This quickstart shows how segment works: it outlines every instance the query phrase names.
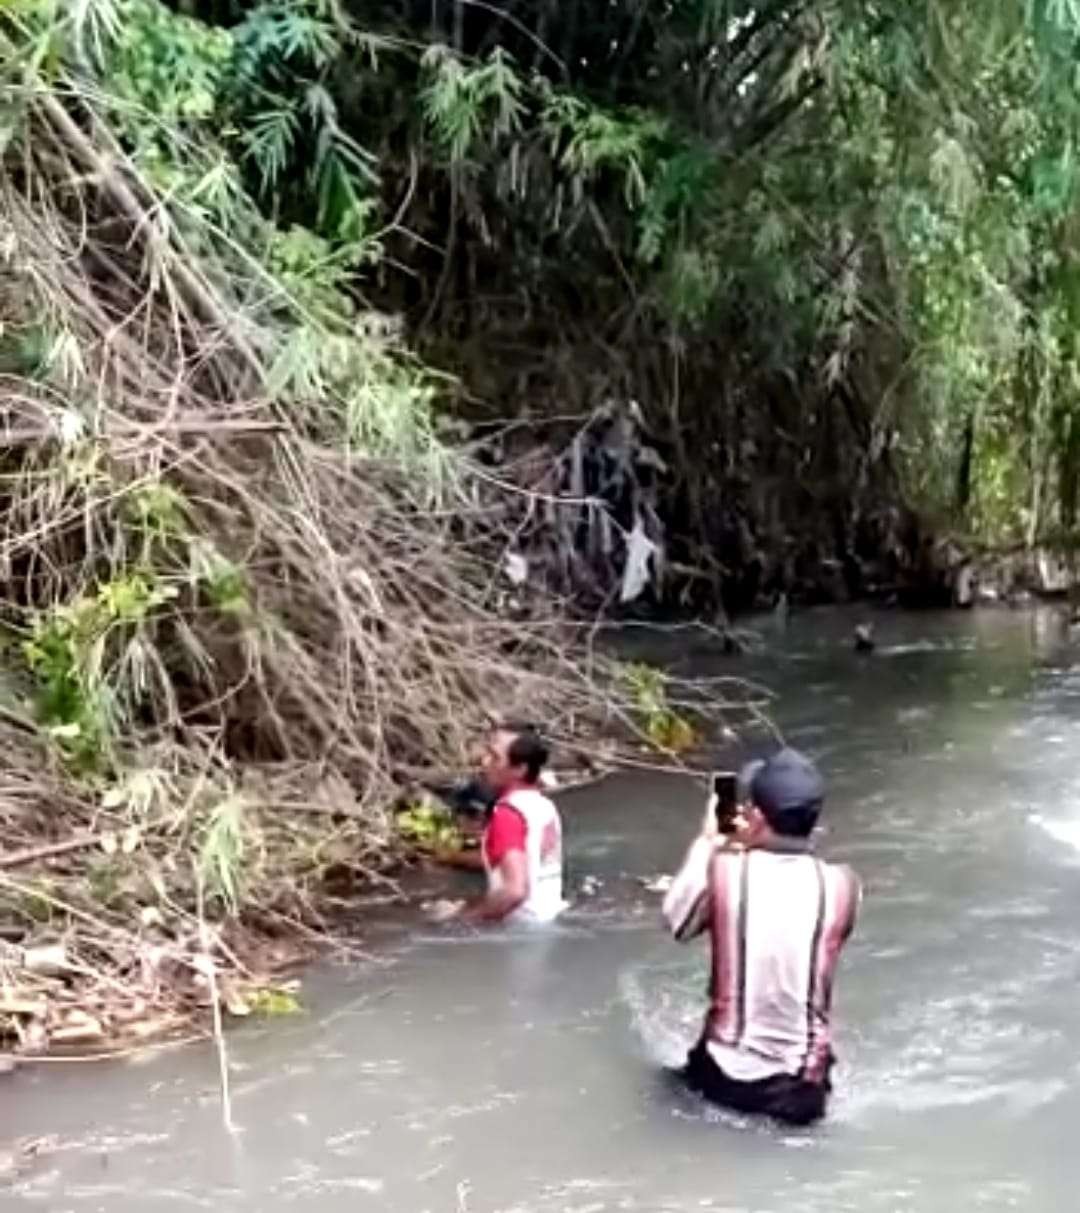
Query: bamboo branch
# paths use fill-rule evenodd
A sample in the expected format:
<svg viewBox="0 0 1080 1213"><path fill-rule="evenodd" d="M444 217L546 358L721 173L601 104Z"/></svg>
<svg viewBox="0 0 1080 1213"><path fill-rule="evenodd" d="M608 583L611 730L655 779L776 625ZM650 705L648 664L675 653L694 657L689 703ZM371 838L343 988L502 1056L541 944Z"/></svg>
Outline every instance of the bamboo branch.
<svg viewBox="0 0 1080 1213"><path fill-rule="evenodd" d="M228 1057L224 1034L220 992L217 977L217 965L213 955L213 945L205 915L203 880L197 866L193 865L197 902L197 916L201 954L196 960L196 966L207 978L212 1009L213 1038L218 1061L222 1114L224 1126L230 1134L235 1134L236 1126L233 1119Z"/></svg>
<svg viewBox="0 0 1080 1213"><path fill-rule="evenodd" d="M170 267L189 302L210 322L226 334L259 380L263 375L263 363L246 339L237 331L238 327L222 308L212 289L177 256L167 237L163 236L128 184L114 166L109 163L54 95L48 92L40 100L49 121L71 151L95 176L123 213L138 230L145 230L147 243Z"/></svg>
<svg viewBox="0 0 1080 1213"><path fill-rule="evenodd" d="M100 836L93 834L81 834L59 842L26 848L6 854L0 854L0 869L8 869L34 862L41 859L50 858L91 847L100 842Z"/></svg>
<svg viewBox="0 0 1080 1213"><path fill-rule="evenodd" d="M108 439L131 437L151 438L158 434L211 436L215 434L233 433L237 434L280 433L287 431L285 423L274 421L238 420L209 418L194 420L169 422L157 425L141 425L135 423L112 425L100 432L88 434L87 438ZM0 447L11 447L58 439L60 435L55 427L42 426L38 427L18 427L5 431L0 429Z"/></svg>

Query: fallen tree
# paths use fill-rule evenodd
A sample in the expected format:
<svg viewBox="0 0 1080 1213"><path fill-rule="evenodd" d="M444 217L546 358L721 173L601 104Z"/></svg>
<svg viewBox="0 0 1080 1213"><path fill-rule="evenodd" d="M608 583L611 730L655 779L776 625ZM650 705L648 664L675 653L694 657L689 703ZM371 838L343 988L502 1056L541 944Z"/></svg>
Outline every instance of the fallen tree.
<svg viewBox="0 0 1080 1213"><path fill-rule="evenodd" d="M138 1041L220 1003L238 1013L273 1005L273 973L305 943L324 939L333 877L378 881L402 852L390 811L430 769L459 766L492 711L534 717L566 745L618 722L669 749L664 730L643 730L641 681L589 646L543 592L507 614L505 562L518 526L503 483L438 437L437 382L401 345L392 319L367 312L346 289L334 248L300 228L279 229L250 204L220 147L193 129L166 134L107 94L88 48L109 34L92 26L93 5L59 18L32 4L0 23L7 139L0 168L0 568L5 649L0 790L0 905L6 949L0 955L0 1031L28 1053L52 1044ZM693 710L713 719L746 698L726 684L697 697ZM673 689L652 686L645 713L678 711ZM46 35L54 52L47 73L36 53Z"/></svg>

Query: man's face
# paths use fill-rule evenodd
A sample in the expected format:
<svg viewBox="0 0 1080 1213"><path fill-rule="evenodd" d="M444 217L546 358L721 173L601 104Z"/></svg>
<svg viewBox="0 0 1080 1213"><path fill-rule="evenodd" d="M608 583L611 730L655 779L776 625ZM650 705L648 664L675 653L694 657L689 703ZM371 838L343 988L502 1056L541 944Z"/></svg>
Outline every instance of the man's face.
<svg viewBox="0 0 1080 1213"><path fill-rule="evenodd" d="M490 791L496 795L500 794L521 775L520 769L512 766L507 752L515 739L514 733L495 729L488 737L481 758L481 774Z"/></svg>

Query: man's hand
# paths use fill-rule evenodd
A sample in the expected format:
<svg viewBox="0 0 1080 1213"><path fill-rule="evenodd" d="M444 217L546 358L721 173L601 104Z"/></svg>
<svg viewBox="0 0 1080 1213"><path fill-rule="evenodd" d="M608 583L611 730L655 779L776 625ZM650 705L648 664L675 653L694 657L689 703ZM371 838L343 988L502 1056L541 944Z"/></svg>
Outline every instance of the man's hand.
<svg viewBox="0 0 1080 1213"><path fill-rule="evenodd" d="M425 903L423 909L426 917L431 921L437 923L444 923L460 916L465 904L463 900L440 899L430 903Z"/></svg>
<svg viewBox="0 0 1080 1213"><path fill-rule="evenodd" d="M733 830L729 833L720 832L717 813L718 799L713 793L709 795L700 835L710 841L717 847L728 849L744 849L747 844L749 824L742 810L738 809L733 819Z"/></svg>
<svg viewBox="0 0 1080 1213"><path fill-rule="evenodd" d="M725 844L728 848L736 850L746 850L752 842L750 822L744 813L739 809L733 820L734 830L725 837Z"/></svg>

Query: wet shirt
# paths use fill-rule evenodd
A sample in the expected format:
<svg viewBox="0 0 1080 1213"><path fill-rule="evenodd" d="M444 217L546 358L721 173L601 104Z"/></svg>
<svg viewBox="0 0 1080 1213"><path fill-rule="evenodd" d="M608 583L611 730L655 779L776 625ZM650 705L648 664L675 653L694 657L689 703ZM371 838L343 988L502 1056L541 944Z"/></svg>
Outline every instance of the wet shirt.
<svg viewBox="0 0 1080 1213"><path fill-rule="evenodd" d="M731 1079L751 1082L783 1073L816 1082L825 1078L831 1050L830 1012L833 981L841 950L854 925L860 894L857 878L848 868L827 864L810 854L801 840L779 840L774 848L737 851L720 849L714 839L698 838L664 900L664 914L672 934L682 942L708 931L712 955L705 1040L713 1060Z"/></svg>
<svg viewBox="0 0 1080 1213"><path fill-rule="evenodd" d="M524 902L509 916L511 921L547 922L557 916L566 905L563 896L562 826L559 814L553 802L533 787L521 786L504 793L495 806L485 829L482 848L490 889L497 892L501 884L500 866L508 853L517 850L526 856L528 893Z"/></svg>

